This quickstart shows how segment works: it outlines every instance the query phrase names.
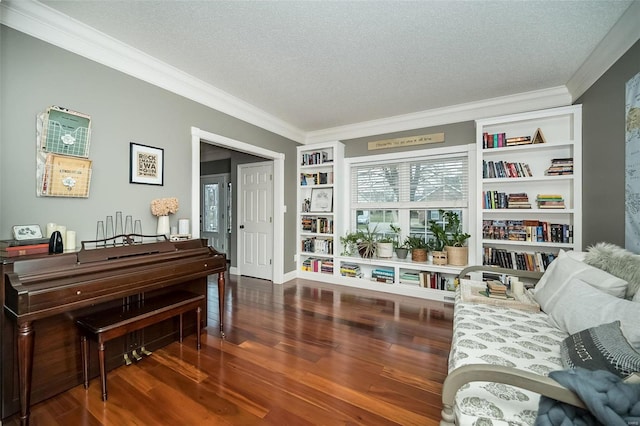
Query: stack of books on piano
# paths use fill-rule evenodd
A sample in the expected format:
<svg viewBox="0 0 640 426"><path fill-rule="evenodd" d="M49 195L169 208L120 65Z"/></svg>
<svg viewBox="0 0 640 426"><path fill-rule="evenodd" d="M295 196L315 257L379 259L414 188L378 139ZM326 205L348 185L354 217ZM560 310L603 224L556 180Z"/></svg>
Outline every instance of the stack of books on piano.
<svg viewBox="0 0 640 426"><path fill-rule="evenodd" d="M0 257L13 257L26 255L48 253L49 249L49 239L45 238L40 239L14 240L0 240Z"/></svg>
<svg viewBox="0 0 640 426"><path fill-rule="evenodd" d="M564 209L565 205L564 200L562 196L558 194L537 194L536 201L538 205L538 208L543 209Z"/></svg>
<svg viewBox="0 0 640 426"><path fill-rule="evenodd" d="M486 296L491 298L506 299L513 299L513 297L507 293L507 286L496 280L488 280L486 286Z"/></svg>
<svg viewBox="0 0 640 426"><path fill-rule="evenodd" d="M551 160L551 166L545 171L545 175L553 176L560 175L573 174L573 158L559 158Z"/></svg>

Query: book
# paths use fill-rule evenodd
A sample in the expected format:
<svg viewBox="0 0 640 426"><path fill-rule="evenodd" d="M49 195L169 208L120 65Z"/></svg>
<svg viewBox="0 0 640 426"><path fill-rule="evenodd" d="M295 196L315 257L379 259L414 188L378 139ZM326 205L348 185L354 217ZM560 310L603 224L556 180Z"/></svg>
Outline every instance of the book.
<svg viewBox="0 0 640 426"><path fill-rule="evenodd" d="M44 244L44 243L48 244L50 238L35 238L37 239L15 240L17 239L0 240L0 250L3 250L8 247L26 246L38 244Z"/></svg>
<svg viewBox="0 0 640 426"><path fill-rule="evenodd" d="M49 252L49 243L32 244L30 245L15 246L7 247L1 250L0 249L0 254L5 257L14 257L33 254L40 254Z"/></svg>

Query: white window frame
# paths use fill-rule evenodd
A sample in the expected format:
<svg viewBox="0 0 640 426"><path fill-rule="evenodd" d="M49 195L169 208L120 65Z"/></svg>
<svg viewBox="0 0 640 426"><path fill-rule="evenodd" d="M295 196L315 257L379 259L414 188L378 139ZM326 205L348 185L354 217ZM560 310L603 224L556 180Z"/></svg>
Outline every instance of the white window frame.
<svg viewBox="0 0 640 426"><path fill-rule="evenodd" d="M477 203L475 194L476 186L476 143L446 147L432 148L402 152L345 158L343 175L348 181L342 186L345 190L342 214L339 217L346 219L342 221L341 235L348 231L352 231L356 225L356 209L352 207L352 192L351 171L353 167L390 162L413 162L420 159L427 160L431 157L442 156L454 156L462 154L467 156L468 178L468 201L466 206L458 206L454 204L443 208L448 209L458 209L463 211L463 231L468 233L475 223L477 215L476 207ZM400 214L399 223L403 238L407 236L410 229L409 217L408 212L406 215ZM417 203L407 203L399 202L396 208L401 210L422 209ZM369 207L373 210L388 210L387 206L382 207L378 205ZM475 236L471 235L468 246L474 247ZM470 252L470 265L475 259L474 253ZM368 209L367 205L359 204L359 209ZM424 209L433 209L438 207L431 206Z"/></svg>

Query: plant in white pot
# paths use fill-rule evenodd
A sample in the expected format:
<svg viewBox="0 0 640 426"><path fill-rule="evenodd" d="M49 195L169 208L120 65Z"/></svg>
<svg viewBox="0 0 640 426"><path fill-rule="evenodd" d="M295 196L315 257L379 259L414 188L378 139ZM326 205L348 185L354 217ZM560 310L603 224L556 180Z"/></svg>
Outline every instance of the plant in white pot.
<svg viewBox="0 0 640 426"><path fill-rule="evenodd" d="M376 245L376 249L377 257L382 258L390 258L393 256L394 244L394 240L391 236L385 235L377 240Z"/></svg>

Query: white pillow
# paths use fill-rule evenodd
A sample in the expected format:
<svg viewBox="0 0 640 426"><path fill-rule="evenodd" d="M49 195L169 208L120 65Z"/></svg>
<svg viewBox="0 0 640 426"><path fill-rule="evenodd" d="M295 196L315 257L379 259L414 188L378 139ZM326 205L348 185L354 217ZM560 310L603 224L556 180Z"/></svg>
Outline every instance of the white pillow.
<svg viewBox="0 0 640 426"><path fill-rule="evenodd" d="M640 350L640 304L604 293L590 285L580 279L573 278L563 285L558 285L553 298L539 302L543 310L548 314L551 321L554 325L568 333L573 334L583 330L616 321L620 321L622 331L629 342L636 350ZM555 287L555 283L548 286Z"/></svg>
<svg viewBox="0 0 640 426"><path fill-rule="evenodd" d="M546 288L549 283L556 283L561 286L572 278L578 278L590 285L616 297L624 297L626 293L628 284L627 281L610 274L602 270L573 259L572 256L561 250L557 258L552 262L536 285L534 294L537 301L542 308L543 304L538 298L546 299L554 297L554 294L558 287L554 286L549 289Z"/></svg>

